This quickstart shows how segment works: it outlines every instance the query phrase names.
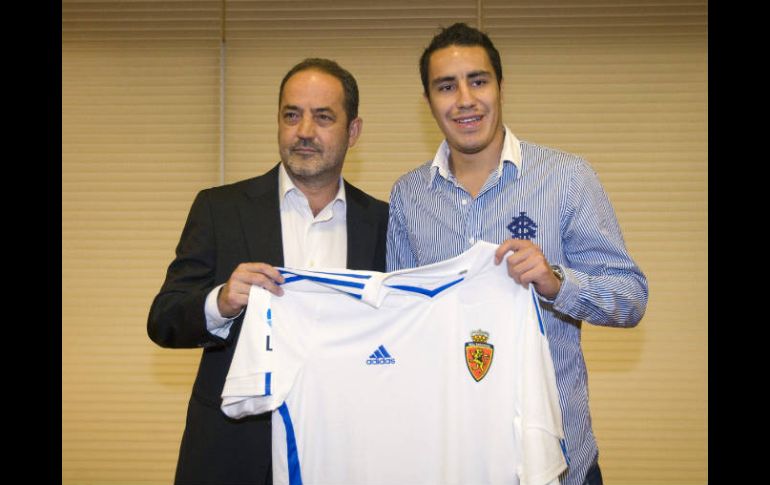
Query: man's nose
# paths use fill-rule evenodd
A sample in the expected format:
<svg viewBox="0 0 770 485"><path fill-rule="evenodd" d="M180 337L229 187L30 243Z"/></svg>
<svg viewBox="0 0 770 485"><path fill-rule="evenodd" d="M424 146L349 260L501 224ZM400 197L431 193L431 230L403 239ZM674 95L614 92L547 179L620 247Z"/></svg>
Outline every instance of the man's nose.
<svg viewBox="0 0 770 485"><path fill-rule="evenodd" d="M315 129L315 125L313 121L312 116L303 115L298 125L297 132L298 137L305 139L311 139L314 137Z"/></svg>
<svg viewBox="0 0 770 485"><path fill-rule="evenodd" d="M466 82L461 82L458 84L456 104L459 108L463 108L474 107L476 100L468 86Z"/></svg>

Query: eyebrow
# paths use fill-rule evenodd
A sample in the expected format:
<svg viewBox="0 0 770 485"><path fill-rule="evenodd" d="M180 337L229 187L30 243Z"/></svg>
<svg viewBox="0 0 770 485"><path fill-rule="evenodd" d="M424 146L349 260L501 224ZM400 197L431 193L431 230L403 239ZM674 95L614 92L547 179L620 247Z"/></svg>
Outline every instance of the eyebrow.
<svg viewBox="0 0 770 485"><path fill-rule="evenodd" d="M322 106L324 107L314 108L310 110L313 114L324 113L330 113L335 114L331 107ZM289 110L296 111L303 111L303 108L295 105L286 105L282 107L281 112Z"/></svg>
<svg viewBox="0 0 770 485"><path fill-rule="evenodd" d="M486 76L491 76L491 72L486 70L476 70L468 73L465 77L468 79L473 79ZM458 78L455 76L444 76L436 78L431 81L431 86L435 86L444 82L451 82L456 80Z"/></svg>
<svg viewBox="0 0 770 485"><path fill-rule="evenodd" d="M466 77L469 78L476 78L486 76L491 76L491 72L490 71L482 70L476 70L478 71L473 71L469 73Z"/></svg>

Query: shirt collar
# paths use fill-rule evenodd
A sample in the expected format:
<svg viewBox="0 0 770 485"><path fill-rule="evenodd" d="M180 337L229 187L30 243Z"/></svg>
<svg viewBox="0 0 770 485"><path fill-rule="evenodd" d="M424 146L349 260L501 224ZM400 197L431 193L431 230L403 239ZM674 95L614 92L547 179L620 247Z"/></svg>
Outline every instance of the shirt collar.
<svg viewBox="0 0 770 485"><path fill-rule="evenodd" d="M286 171L283 163L279 163L279 177L278 184L280 199L283 202L291 193L299 197L307 203L307 199L300 189L295 185ZM327 206L338 205L338 201L342 203L343 209L346 205L346 198L343 177L340 175L338 186L338 190L334 198Z"/></svg>
<svg viewBox="0 0 770 485"><path fill-rule="evenodd" d="M512 133L506 125L503 125L505 132L504 142L497 171L498 179L502 174L504 163L512 163L516 168L516 176L517 180L521 176L522 160L520 142L518 138ZM450 153L450 148L445 138L437 150L431 165L431 174L429 182L432 184L437 173L447 180L451 181L455 180L454 176L449 169L448 160Z"/></svg>

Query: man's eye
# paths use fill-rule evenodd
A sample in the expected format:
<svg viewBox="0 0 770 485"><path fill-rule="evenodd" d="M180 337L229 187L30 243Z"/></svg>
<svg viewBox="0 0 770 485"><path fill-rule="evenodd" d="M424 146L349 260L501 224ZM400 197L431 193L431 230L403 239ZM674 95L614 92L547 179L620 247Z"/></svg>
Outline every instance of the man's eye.
<svg viewBox="0 0 770 485"><path fill-rule="evenodd" d="M451 84L443 84L445 85L440 85L438 86L438 90L439 92L450 91L454 88L453 87Z"/></svg>

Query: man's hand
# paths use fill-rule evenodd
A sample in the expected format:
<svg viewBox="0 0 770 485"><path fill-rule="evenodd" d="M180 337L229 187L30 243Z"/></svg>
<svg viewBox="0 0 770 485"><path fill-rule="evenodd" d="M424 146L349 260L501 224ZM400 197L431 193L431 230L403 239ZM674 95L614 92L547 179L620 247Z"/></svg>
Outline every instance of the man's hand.
<svg viewBox="0 0 770 485"><path fill-rule="evenodd" d="M542 252L541 248L529 240L515 239L510 239L501 244L495 252L495 264L499 265L507 252L514 251L506 260L508 274L518 283L526 287L531 283L535 286L536 291L542 296L550 300L556 297L561 287L561 281L554 275L549 263Z"/></svg>
<svg viewBox="0 0 770 485"><path fill-rule="evenodd" d="M233 272L227 282L220 290L217 301L219 311L222 316L228 318L238 315L247 303L251 285L255 284L278 296L283 295L283 291L278 284L284 283L284 279L274 267L264 263L241 263Z"/></svg>

